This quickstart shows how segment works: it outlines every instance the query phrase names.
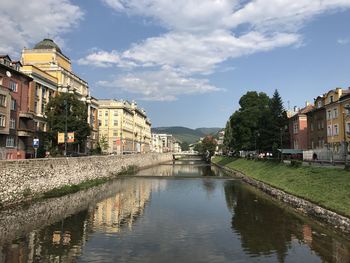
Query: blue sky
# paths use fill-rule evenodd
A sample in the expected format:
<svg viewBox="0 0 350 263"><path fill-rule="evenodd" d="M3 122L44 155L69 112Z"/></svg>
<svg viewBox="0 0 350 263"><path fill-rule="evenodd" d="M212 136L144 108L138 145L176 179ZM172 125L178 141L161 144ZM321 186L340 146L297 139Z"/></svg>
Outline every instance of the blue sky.
<svg viewBox="0 0 350 263"><path fill-rule="evenodd" d="M350 0L255 0L251 1L243 0L93 0L86 1L78 0L35 0L31 1L19 0L10 1L0 0L0 27L5 36L0 42L0 53L7 53L18 59L22 47L31 47L45 37L52 37L61 47L64 54L71 58L74 71L89 83L92 95L98 98L110 98L136 100L147 112L154 126L223 127L231 113L238 108L239 98L249 90L263 91L270 95L278 88L286 107L303 106L307 100L313 103L313 98L335 87L349 88L350 68Z"/></svg>

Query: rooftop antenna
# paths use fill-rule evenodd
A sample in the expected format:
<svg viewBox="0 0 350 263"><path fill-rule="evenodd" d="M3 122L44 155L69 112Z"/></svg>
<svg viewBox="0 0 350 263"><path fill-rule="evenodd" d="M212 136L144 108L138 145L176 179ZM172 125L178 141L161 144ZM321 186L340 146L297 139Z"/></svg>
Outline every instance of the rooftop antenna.
<svg viewBox="0 0 350 263"><path fill-rule="evenodd" d="M287 101L288 107L288 111L290 111L290 101L289 100Z"/></svg>

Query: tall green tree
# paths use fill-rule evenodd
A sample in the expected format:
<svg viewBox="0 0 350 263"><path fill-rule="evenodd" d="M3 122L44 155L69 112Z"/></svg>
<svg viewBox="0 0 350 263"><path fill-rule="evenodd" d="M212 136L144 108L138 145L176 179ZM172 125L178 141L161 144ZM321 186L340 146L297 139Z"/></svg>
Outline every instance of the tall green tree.
<svg viewBox="0 0 350 263"><path fill-rule="evenodd" d="M75 141L73 145L75 149L79 144L81 149L85 147L84 146L88 136L90 135L91 129L87 122L88 114L87 109L87 105L83 102L78 99L74 94L66 93L60 93L59 95L51 99L46 108L46 112L47 120L49 128L48 135L51 140L53 148L57 146L57 138L58 132L65 132L66 114L66 108L67 110L67 132L75 132Z"/></svg>
<svg viewBox="0 0 350 263"><path fill-rule="evenodd" d="M273 145L273 151L275 156L277 153L275 148L285 148L289 146L289 140L288 127L287 129L288 124L288 120L287 113L283 105L282 99L277 89L276 89L270 101L271 116L272 118L271 130L272 134L271 135L270 144Z"/></svg>
<svg viewBox="0 0 350 263"><path fill-rule="evenodd" d="M224 142L227 147L236 150L253 150L257 149L262 150L266 150L270 147L266 140L270 135L269 129L270 123L270 110L269 106L270 98L265 93L259 92L251 91L243 95L239 101L240 107L230 118L226 126Z"/></svg>

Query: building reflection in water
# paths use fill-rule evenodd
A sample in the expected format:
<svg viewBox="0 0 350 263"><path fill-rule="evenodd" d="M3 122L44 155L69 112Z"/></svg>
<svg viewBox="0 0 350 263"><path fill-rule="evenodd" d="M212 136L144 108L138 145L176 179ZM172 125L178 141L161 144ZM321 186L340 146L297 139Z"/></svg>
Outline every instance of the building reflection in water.
<svg viewBox="0 0 350 263"><path fill-rule="evenodd" d="M177 160L177 161L165 164L140 171L137 175L142 176L162 176L167 177L171 176L198 177L207 176L205 177L216 176L225 176L225 172L217 167L204 163L200 160Z"/></svg>
<svg viewBox="0 0 350 263"><path fill-rule="evenodd" d="M0 249L0 263L49 262L75 262L77 256L81 255L82 250L91 233L98 231L110 233L118 233L122 228L131 229L136 220L143 214L146 205L151 195L152 190L163 191L166 187L167 181L139 180L121 180L122 187L120 191L113 196L108 198L85 210L77 213L61 221L40 230L33 231L23 237L16 240L9 244L4 244Z"/></svg>
<svg viewBox="0 0 350 263"><path fill-rule="evenodd" d="M271 200L255 190L244 188L252 188L249 186L226 181L224 188L227 206L232 213L232 217L231 226L234 233L240 236L242 248L249 254L254 257L276 255L278 262L285 262L289 251L293 246L294 242L301 245L307 245L311 251L321 258L323 262L350 262L349 247L345 247L341 241L333 238L331 233L324 234L317 225L310 226L309 224L305 224L305 220L298 215L294 215L286 209L280 206L276 206ZM331 248L328 244L332 244Z"/></svg>

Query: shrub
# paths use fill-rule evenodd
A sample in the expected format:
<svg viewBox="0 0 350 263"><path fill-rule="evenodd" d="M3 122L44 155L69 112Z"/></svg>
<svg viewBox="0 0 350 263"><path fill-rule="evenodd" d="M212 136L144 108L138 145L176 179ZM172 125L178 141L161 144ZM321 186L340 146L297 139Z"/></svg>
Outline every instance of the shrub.
<svg viewBox="0 0 350 263"><path fill-rule="evenodd" d="M290 163L291 167L293 167L297 168L302 166L302 161L298 160L291 160L291 165Z"/></svg>

